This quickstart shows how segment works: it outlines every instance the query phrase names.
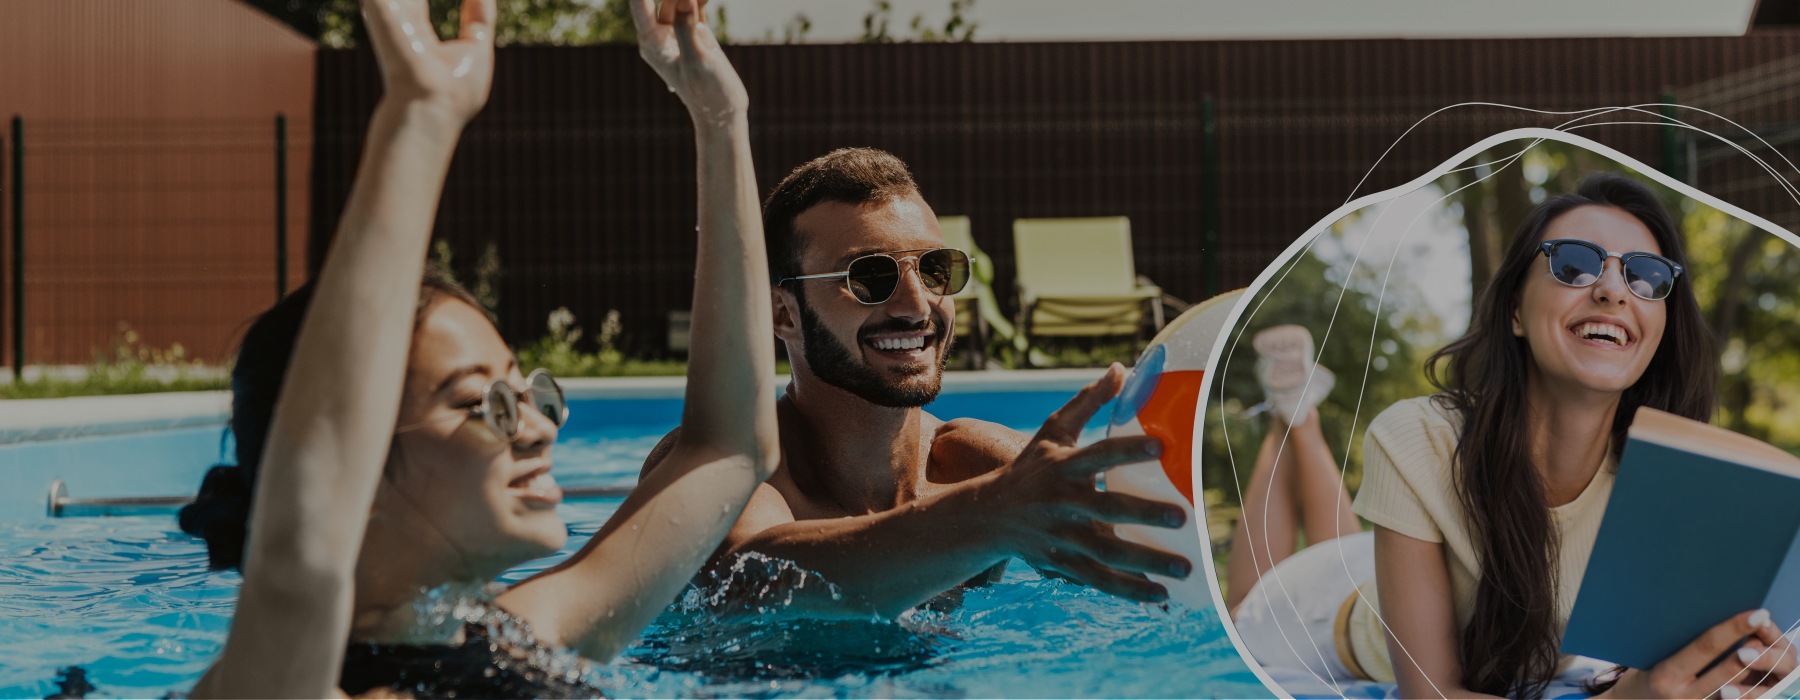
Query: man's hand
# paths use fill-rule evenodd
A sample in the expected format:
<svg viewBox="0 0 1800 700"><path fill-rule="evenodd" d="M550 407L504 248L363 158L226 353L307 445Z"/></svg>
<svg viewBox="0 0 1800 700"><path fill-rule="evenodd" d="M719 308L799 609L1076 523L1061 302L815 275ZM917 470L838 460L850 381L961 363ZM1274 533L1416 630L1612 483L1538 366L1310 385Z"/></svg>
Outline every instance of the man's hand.
<svg viewBox="0 0 1800 700"><path fill-rule="evenodd" d="M720 126L744 114L748 106L748 95L739 77L725 56L718 41L705 22L705 0L666 0L653 12L650 0L630 0L641 55L688 108L698 127L705 125Z"/></svg>
<svg viewBox="0 0 1800 700"><path fill-rule="evenodd" d="M464 0L461 6L459 37L448 41L440 41L430 20L426 0L363 0L362 9L385 82L384 100L414 101L437 106L459 126L467 123L486 104L491 84L494 64L493 33L496 0Z"/></svg>
<svg viewBox="0 0 1800 700"><path fill-rule="evenodd" d="M1078 449L1074 445L1084 425L1121 387L1125 370L1115 363L1103 377L1087 387L1048 419L1020 456L985 485L982 501L992 505L995 521L1015 554L1040 570L1061 575L1112 594L1139 601L1158 602L1168 600L1167 590L1143 576L1150 572L1184 579L1193 566L1183 557L1122 540L1114 534L1112 524L1131 523L1172 528L1185 524L1186 515L1178 506L1096 489L1096 476L1112 467L1154 459L1162 451L1161 441L1149 436L1110 438Z"/></svg>

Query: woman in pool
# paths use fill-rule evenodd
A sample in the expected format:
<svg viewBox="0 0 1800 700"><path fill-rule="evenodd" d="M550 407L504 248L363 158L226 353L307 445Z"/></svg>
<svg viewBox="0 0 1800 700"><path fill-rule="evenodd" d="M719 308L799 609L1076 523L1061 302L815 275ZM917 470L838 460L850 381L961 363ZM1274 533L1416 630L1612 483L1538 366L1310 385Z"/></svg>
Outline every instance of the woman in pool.
<svg viewBox="0 0 1800 700"><path fill-rule="evenodd" d="M460 38L440 43L432 31L424 0L364 0L364 12L385 82L353 191L325 264L311 285L265 314L247 334L233 378L239 466L210 473L199 501L182 514L184 530L205 534L214 566L240 566L245 575L232 627L220 657L193 690L194 696L301 697L396 691L426 695L594 695L570 650L597 661L611 658L670 602L719 543L750 495L777 462L768 281L746 123L747 94L704 22L700 0L669 0L656 12L647 0L631 2L644 56L686 105L695 123L699 169L699 237L690 372L676 469L662 469L639 484L614 517L571 559L487 600L471 597L437 621L417 603L426 588L473 592L511 566L556 552L568 536L554 509L562 494L549 474L551 447L564 414L560 391L545 374L526 378L488 318L463 292L420 271L442 182L461 129L486 103L492 71L495 0L463 0Z"/></svg>
<svg viewBox="0 0 1800 700"><path fill-rule="evenodd" d="M1528 216L1506 252L1500 270L1478 300L1468 333L1430 358L1427 372L1440 394L1399 402L1372 421L1365 444L1364 479L1353 510L1374 524L1374 590L1336 594L1334 629L1311 637L1327 646L1314 673L1348 669L1350 678L1379 677L1390 664L1400 695L1408 697L1541 696L1567 661L1557 650L1613 484L1616 457L1636 408L1646 405L1701 421L1711 418L1717 359L1692 289L1680 276L1685 259L1679 233L1653 191L1628 177L1601 172L1584 179L1577 194L1552 197ZM1761 610L1726 619L1651 670L1609 673L1589 688L1616 697L1734 697L1766 688L1794 669L1794 648ZM1273 603L1259 585L1233 616ZM1747 635L1746 654L1732 654L1703 675L1698 672ZM1273 581L1289 565L1301 566L1302 552L1262 578Z"/></svg>

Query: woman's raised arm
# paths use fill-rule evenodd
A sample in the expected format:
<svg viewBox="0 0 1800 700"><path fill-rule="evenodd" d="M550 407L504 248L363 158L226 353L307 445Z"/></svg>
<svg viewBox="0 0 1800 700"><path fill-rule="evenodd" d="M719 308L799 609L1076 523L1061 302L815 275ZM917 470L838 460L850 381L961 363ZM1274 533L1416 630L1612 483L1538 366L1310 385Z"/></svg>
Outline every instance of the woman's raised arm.
<svg viewBox="0 0 1800 700"><path fill-rule="evenodd" d="M655 11L648 0L630 0L643 56L684 103L695 126L698 163L698 249L687 385L681 434L663 465L642 481L613 517L576 556L501 595L500 604L530 620L543 640L570 646L596 661L612 658L676 597L733 526L752 492L773 470L779 459L775 414L772 312L758 196L749 147L746 90L704 20L704 3L697 0L667 0Z"/></svg>
<svg viewBox="0 0 1800 700"><path fill-rule="evenodd" d="M222 655L194 689L193 697L323 697L334 695L351 622L354 568L397 416L424 256L445 173L462 128L485 104L492 75L494 0L464 0L460 38L441 43L435 35L424 0L364 0L363 10L384 77L385 92L373 116L359 170L342 219L318 278L274 415L257 483L238 605Z"/></svg>

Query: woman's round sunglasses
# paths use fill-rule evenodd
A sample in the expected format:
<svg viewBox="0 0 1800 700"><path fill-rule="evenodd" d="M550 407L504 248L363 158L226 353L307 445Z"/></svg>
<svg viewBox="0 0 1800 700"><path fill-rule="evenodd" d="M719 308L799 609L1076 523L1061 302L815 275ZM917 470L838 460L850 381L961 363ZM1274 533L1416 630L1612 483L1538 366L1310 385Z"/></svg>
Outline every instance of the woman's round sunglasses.
<svg viewBox="0 0 1800 700"><path fill-rule="evenodd" d="M877 305L887 302L899 286L902 272L902 260L914 260L921 282L925 289L937 295L950 295L961 291L968 281L970 274L969 258L963 251L947 248L896 251L867 255L851 260L846 271L784 278L776 284L781 285L791 281L842 278L847 288L858 301L865 305Z"/></svg>
<svg viewBox="0 0 1800 700"><path fill-rule="evenodd" d="M536 369L527 378L523 395L504 379L495 379L486 386L479 405L468 410L468 416L481 418L490 430L507 442L516 441L522 421L519 405L522 399L558 427L564 426L570 413L562 388L551 373L544 369ZM395 432L405 432L438 422L438 420L431 420L401 428Z"/></svg>
<svg viewBox="0 0 1800 700"><path fill-rule="evenodd" d="M1618 257L1628 289L1636 296L1649 301L1663 300L1671 294L1676 278L1684 271L1682 266L1662 256L1647 252L1616 253L1608 251L1592 242L1574 239L1560 239L1542 242L1540 249L1546 256L1550 274L1557 282L1574 287L1588 287L1598 282L1604 272L1606 259Z"/></svg>

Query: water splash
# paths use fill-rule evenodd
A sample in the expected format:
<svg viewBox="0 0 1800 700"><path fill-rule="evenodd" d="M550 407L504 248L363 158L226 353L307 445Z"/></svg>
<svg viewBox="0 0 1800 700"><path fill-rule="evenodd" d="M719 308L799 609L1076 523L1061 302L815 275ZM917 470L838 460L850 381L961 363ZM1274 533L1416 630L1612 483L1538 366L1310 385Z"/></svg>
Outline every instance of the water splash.
<svg viewBox="0 0 1800 700"><path fill-rule="evenodd" d="M792 561L770 557L758 552L748 552L735 557L728 568L713 573L706 587L690 586L677 605L677 610L725 618L735 614L776 615L788 613L798 596L812 597L824 596L835 602L843 601L843 591L819 573L802 567Z"/></svg>
<svg viewBox="0 0 1800 700"><path fill-rule="evenodd" d="M422 588L411 604L412 619L410 624L393 642L407 644L437 644L449 642L459 635L465 623L479 621L481 613L480 606L491 605L493 598L505 588L476 582L446 582L432 588Z"/></svg>
<svg viewBox="0 0 1800 700"><path fill-rule="evenodd" d="M925 667L938 655L947 640L955 640L946 617L936 612L914 611L897 619L811 619L802 612L810 606L840 604L845 592L818 573L786 560L749 552L734 559L729 566L715 573L704 586L692 586L646 633L642 643L628 654L631 659L667 671L697 674L707 680L709 694L721 691L759 696L796 693L808 680L839 679L859 686L883 676Z"/></svg>
<svg viewBox="0 0 1800 700"><path fill-rule="evenodd" d="M505 672L523 680L548 679L566 684L598 685L600 677L590 662L569 649L548 647L538 640L530 623L495 604L493 598L506 589L505 585L468 582L454 582L423 590L412 603L413 621L402 644L433 644L453 641L472 627L487 641L492 666L482 671L489 678ZM421 691L433 690L420 686Z"/></svg>

